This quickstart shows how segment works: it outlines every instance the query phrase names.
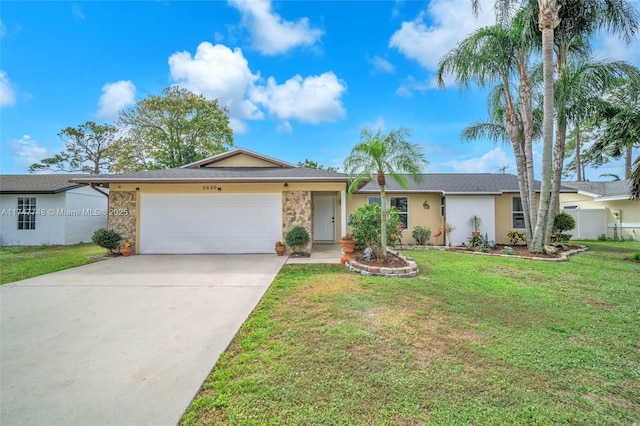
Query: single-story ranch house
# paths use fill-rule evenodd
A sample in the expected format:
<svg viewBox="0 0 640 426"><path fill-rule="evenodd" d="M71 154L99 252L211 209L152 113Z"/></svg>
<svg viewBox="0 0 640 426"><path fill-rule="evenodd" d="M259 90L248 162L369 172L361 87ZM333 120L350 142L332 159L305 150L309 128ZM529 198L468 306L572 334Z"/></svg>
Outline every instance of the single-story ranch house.
<svg viewBox="0 0 640 426"><path fill-rule="evenodd" d="M313 242L336 242L348 231L347 220L349 214L365 203L379 202L378 190L374 184L365 185L357 194L347 194L347 176L341 173L300 167L244 149L235 149L179 168L108 175L86 175L73 178L73 182L109 187L109 226L133 243L137 253L273 253L275 242L282 239L293 226L303 226L310 232ZM446 222L453 224L452 245L466 242L472 232L468 222L472 215L481 216L483 223L481 232L499 243L506 243L508 231L524 227L516 176L504 174L427 174L422 184L412 183L406 191L391 181L388 186L389 203L399 208L407 229L402 232L402 243L414 243L411 232L417 225L431 228L434 234ZM431 238L432 244L443 244L443 236ZM570 193L577 190L564 188Z"/></svg>
<svg viewBox="0 0 640 426"><path fill-rule="evenodd" d="M620 238L640 240L640 200L631 200L631 188L629 179L619 181L597 182L563 182L564 186L577 190L577 192L561 194L560 205L562 210L572 215L576 221L576 229L571 232L575 238L584 239L595 239L602 235L612 238Z"/></svg>
<svg viewBox="0 0 640 426"><path fill-rule="evenodd" d="M16 245L71 244L90 241L95 230L107 226L108 193L103 189L95 189L84 183L69 183L70 179L80 176L73 174L36 174L34 175L0 175L0 246Z"/></svg>

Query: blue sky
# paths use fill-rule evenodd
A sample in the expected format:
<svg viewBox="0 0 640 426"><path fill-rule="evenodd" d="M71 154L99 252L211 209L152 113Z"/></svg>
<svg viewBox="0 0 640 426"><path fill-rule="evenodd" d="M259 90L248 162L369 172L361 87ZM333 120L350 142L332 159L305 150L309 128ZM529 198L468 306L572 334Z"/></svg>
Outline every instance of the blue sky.
<svg viewBox="0 0 640 426"><path fill-rule="evenodd" d="M477 89L462 91L450 84L445 91L434 86L434 72L441 57L475 28L493 23L492 0L483 0L484 8L478 19L473 17L467 0L394 1L156 1L54 2L5 1L0 4L0 113L1 173L25 173L30 164L60 151L64 146L57 134L64 128L92 121L110 123L116 119L118 110L176 83L211 98L217 98L229 108L236 145L294 163L308 158L328 166L340 166L365 125L387 131L403 125L412 130L412 142L422 145L430 164L426 172L499 172L502 165L515 174L515 164L510 147L485 141L461 142L458 134L468 124L486 119L486 93ZM598 58L623 59L640 66L640 39L627 45L605 34L594 41L594 53ZM621 162L586 172L589 179L598 181L600 173L622 173ZM638 9L640 0L632 0Z"/></svg>

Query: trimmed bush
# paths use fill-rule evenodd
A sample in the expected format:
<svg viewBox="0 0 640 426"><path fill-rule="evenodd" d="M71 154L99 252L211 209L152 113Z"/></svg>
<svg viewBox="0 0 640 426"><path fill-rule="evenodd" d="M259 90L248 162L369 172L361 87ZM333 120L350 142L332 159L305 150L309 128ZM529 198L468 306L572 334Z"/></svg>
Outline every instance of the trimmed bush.
<svg viewBox="0 0 640 426"><path fill-rule="evenodd" d="M310 240L310 236L308 231L304 227L300 226L296 226L289 231L286 236L285 240L288 246L293 247L297 247L299 253L302 249L302 247L306 246Z"/></svg>
<svg viewBox="0 0 640 426"><path fill-rule="evenodd" d="M553 228L560 233L574 229L576 225L575 219L569 214L564 212L556 215L554 219Z"/></svg>
<svg viewBox="0 0 640 426"><path fill-rule="evenodd" d="M108 249L111 254L117 248L121 239L121 235L114 230L110 230L103 228L96 230L92 236L92 241L97 245L104 248Z"/></svg>

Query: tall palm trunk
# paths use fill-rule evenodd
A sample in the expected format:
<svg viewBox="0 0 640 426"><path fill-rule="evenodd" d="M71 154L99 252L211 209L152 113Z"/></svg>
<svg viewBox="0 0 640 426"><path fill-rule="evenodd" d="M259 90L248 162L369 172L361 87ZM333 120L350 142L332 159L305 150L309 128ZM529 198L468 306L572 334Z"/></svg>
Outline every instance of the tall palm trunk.
<svg viewBox="0 0 640 426"><path fill-rule="evenodd" d="M381 184L380 187L381 204L380 208L381 212L381 241L382 255L384 260L387 260L387 224L386 215L387 217L386 210L387 210L386 205L386 199L385 184Z"/></svg>
<svg viewBox="0 0 640 426"><path fill-rule="evenodd" d="M529 248L532 252L543 252L545 244L549 242L551 236L546 234L547 223L549 219L549 210L551 198L552 161L554 115L554 64L553 60L554 36L554 29L559 25L558 8L555 0L538 0L539 6L539 26L542 33L543 84L544 88L543 111L543 142L541 188L541 197L536 224L531 244Z"/></svg>
<svg viewBox="0 0 640 426"><path fill-rule="evenodd" d="M626 147L625 160L625 179L631 179L632 173L632 155L633 147L630 145Z"/></svg>
<svg viewBox="0 0 640 426"><path fill-rule="evenodd" d="M549 243L551 237L555 215L558 213L559 205L559 193L563 168L566 140L566 133L567 125L566 120L559 120L556 133L556 142L554 152L553 177L550 203L549 208L549 218L546 227L545 234L548 240L545 244Z"/></svg>
<svg viewBox="0 0 640 426"><path fill-rule="evenodd" d="M523 139L521 149L522 156L524 157L522 169L518 171L519 177L522 173L523 179L519 180L522 205L524 215L526 235L531 235L535 225L535 197L533 155L533 121L532 90L528 75L527 62L524 55L520 54L518 58L518 70L520 78L519 95L519 100L520 112L523 128Z"/></svg>
<svg viewBox="0 0 640 426"><path fill-rule="evenodd" d="M576 132L575 141L576 145L575 152L575 160L577 175L576 179L580 182L584 180L582 172L581 155L581 140L580 125L576 123Z"/></svg>

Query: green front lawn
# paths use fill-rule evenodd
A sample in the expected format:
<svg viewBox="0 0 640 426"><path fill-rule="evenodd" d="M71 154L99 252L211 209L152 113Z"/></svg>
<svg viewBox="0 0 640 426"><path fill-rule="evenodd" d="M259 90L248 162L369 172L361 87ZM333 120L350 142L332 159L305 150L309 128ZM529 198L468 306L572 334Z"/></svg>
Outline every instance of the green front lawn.
<svg viewBox="0 0 640 426"><path fill-rule="evenodd" d="M0 247L0 284L3 284L87 264L104 259L106 250L91 243L82 243L73 245L63 246L59 245L22 247L18 246L6 247Z"/></svg>
<svg viewBox="0 0 640 426"><path fill-rule="evenodd" d="M589 242L591 251L573 256L569 262L542 262L505 258L494 258L435 251L413 253L422 271L418 279L385 279L356 276L335 265L286 265L263 299L222 356L181 421L183 425L226 424L331 424L629 424L640 424L640 265L623 259L640 250L640 243Z"/></svg>

